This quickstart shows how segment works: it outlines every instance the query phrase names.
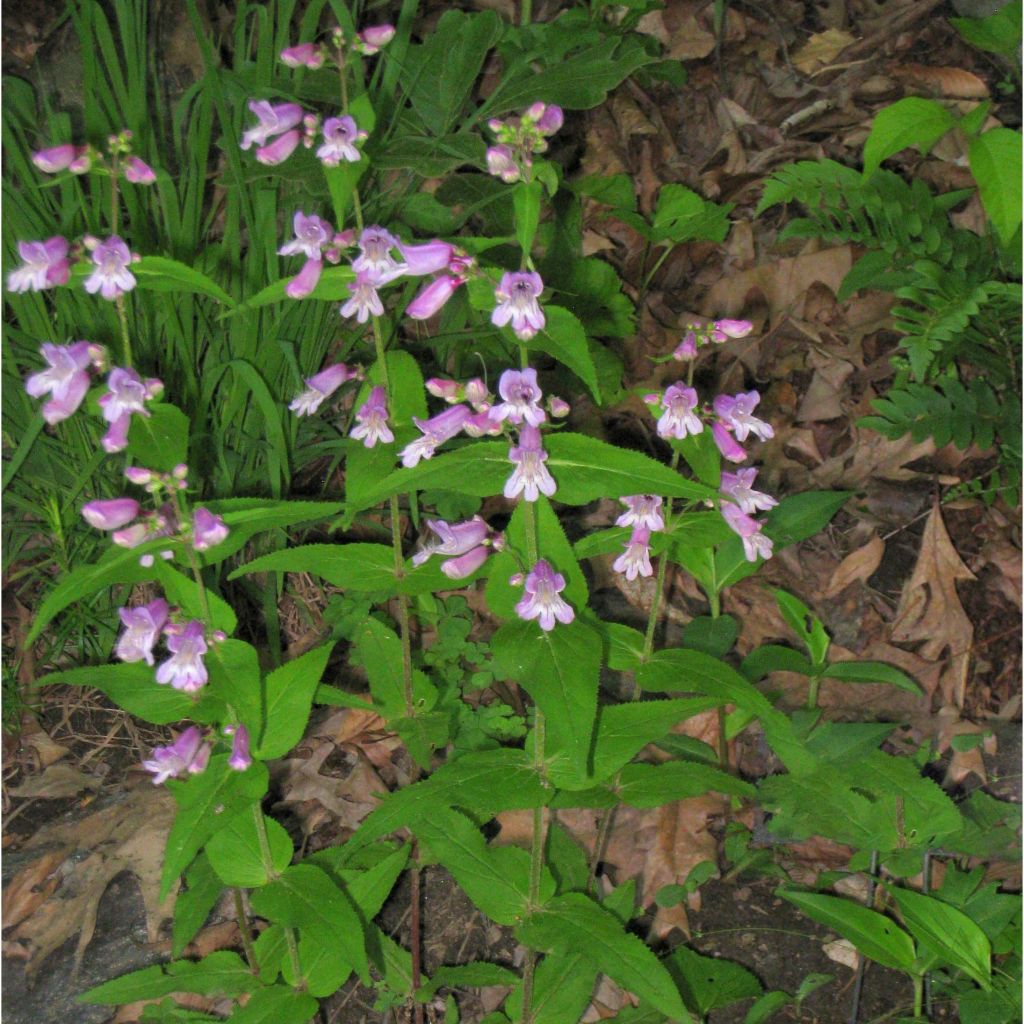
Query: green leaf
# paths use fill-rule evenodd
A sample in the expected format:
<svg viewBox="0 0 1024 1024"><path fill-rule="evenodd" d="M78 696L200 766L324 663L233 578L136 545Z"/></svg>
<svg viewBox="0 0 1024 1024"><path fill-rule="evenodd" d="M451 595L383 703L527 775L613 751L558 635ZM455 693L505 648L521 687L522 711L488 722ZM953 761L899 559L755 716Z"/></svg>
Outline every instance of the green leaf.
<svg viewBox="0 0 1024 1024"><path fill-rule="evenodd" d="M293 299L286 295L286 288L294 275L275 281L232 309L229 313L222 314L222 319L276 303L292 303L314 301L337 301L346 300L352 296L348 286L354 279L355 275L349 266L325 267L316 286L310 294L301 299Z"/></svg>
<svg viewBox="0 0 1024 1024"><path fill-rule="evenodd" d="M157 560L151 568L154 580L158 583L168 604L179 608L182 617L200 619L212 629L232 633L237 625L237 619L230 605L206 586L201 592L195 580L183 574L166 561ZM206 613L209 609L209 621Z"/></svg>
<svg viewBox="0 0 1024 1024"><path fill-rule="evenodd" d="M971 140L969 148L969 160L972 173L978 185L982 204L997 234L1004 245L1009 245L1020 227L1022 219L1022 202L1020 184L1022 173L1022 133L998 126Z"/></svg>
<svg viewBox="0 0 1024 1024"><path fill-rule="evenodd" d="M793 649L781 645L769 644L755 649L744 659L740 666L740 673L753 684L771 672L780 671L794 672L809 676L816 673L806 656Z"/></svg>
<svg viewBox="0 0 1024 1024"><path fill-rule="evenodd" d="M432 857L442 863L477 907L498 924L514 925L526 912L529 900L530 878L530 854L515 846L490 847L475 825L464 815L456 811L435 806L431 813L422 817L413 826L416 835ZM554 894L555 884L550 872L544 869L540 897L543 902Z"/></svg>
<svg viewBox="0 0 1024 1024"><path fill-rule="evenodd" d="M570 369L584 382L596 401L601 402L600 388L596 369L583 326L573 313L560 306L545 306L546 326L528 342L528 347L545 352Z"/></svg>
<svg viewBox="0 0 1024 1024"><path fill-rule="evenodd" d="M311 864L304 863L287 867L278 879L253 893L251 899L253 911L277 923L302 929L303 937L308 937L318 945L335 951L340 964L356 970L364 984L369 984L368 964L363 925L350 899L339 889L325 872Z"/></svg>
<svg viewBox="0 0 1024 1024"><path fill-rule="evenodd" d="M546 718L547 730L546 755L549 773L561 788L584 788L588 774L587 765L596 710L602 646L598 634L578 619L566 625L559 624L546 634L533 622L512 622L503 627L491 638L495 672L504 678L516 681L527 691Z"/></svg>
<svg viewBox="0 0 1024 1024"><path fill-rule="evenodd" d="M1021 4L1015 0L1011 0L998 11L986 17L980 18L949 18L950 22L967 42L981 49L1015 58L1021 43Z"/></svg>
<svg viewBox="0 0 1024 1024"><path fill-rule="evenodd" d="M389 720L401 719L407 713L403 680L403 654L401 642L395 632L375 618L367 618L360 627L354 638L361 662L366 670L375 704L383 716ZM417 710L430 711L437 698L437 690L420 670L413 670L413 696Z"/></svg>
<svg viewBox="0 0 1024 1024"><path fill-rule="evenodd" d="M785 620L806 647L814 666L822 666L830 645L830 640L821 621L813 613L808 606L793 595L780 589L774 589L773 594Z"/></svg>
<svg viewBox="0 0 1024 1024"><path fill-rule="evenodd" d="M907 97L883 109L876 115L865 143L863 155L865 176L871 175L888 157L912 145L916 145L922 153L926 153L934 144L954 126L955 120L952 114L938 102L917 97Z"/></svg>
<svg viewBox="0 0 1024 1024"><path fill-rule="evenodd" d="M275 985L255 991L246 1006L236 1010L231 1016L232 1024L305 1024L315 1016L319 1008L319 1002L311 995L286 986Z"/></svg>
<svg viewBox="0 0 1024 1024"><path fill-rule="evenodd" d="M710 487L718 489L721 481L721 456L710 430L703 430L697 434L691 434L680 440L675 440L671 442L674 449L678 451L700 481Z"/></svg>
<svg viewBox="0 0 1024 1024"><path fill-rule="evenodd" d="M520 980L518 974L508 968L488 962L475 961L466 964L451 966L443 966L436 970L428 981L417 990L417 998L429 999L441 988L478 988L494 986L513 986Z"/></svg>
<svg viewBox="0 0 1024 1024"><path fill-rule="evenodd" d="M132 273L137 277L138 288L162 292L189 292L206 295L215 299L229 308L235 308L236 301L216 283L192 267L169 258L157 256L145 256L131 266Z"/></svg>
<svg viewBox="0 0 1024 1024"><path fill-rule="evenodd" d="M163 403L148 406L149 416L132 416L128 436L127 453L131 461L146 468L165 473L171 471L176 465L187 462L188 457L190 420L177 406Z"/></svg>
<svg viewBox="0 0 1024 1024"><path fill-rule="evenodd" d="M228 579L233 579L256 572L274 571L311 573L338 587L354 591L373 592L393 590L395 582L393 550L384 544L355 543L351 544L312 544L283 549L255 559L231 573Z"/></svg>
<svg viewBox="0 0 1024 1024"><path fill-rule="evenodd" d="M741 965L715 957L704 956L682 944L663 962L675 981L689 1010L701 1017L712 1010L728 1006L736 1002L760 996L763 990L761 984L753 974Z"/></svg>
<svg viewBox="0 0 1024 1024"><path fill-rule="evenodd" d="M178 893L175 901L172 931L172 955L177 958L203 926L221 894L224 886L214 872L205 853L201 853L188 868L184 876L186 887Z"/></svg>
<svg viewBox="0 0 1024 1024"><path fill-rule="evenodd" d="M691 190L679 184L666 184L661 187L652 221L651 239L655 244L669 242L676 244L697 239L723 242L729 230L728 214L732 204L723 206L705 200Z"/></svg>
<svg viewBox="0 0 1024 1024"><path fill-rule="evenodd" d="M267 789L268 773L264 765L257 761L244 771L236 771L228 767L226 754L212 756L205 771L186 780L169 780L167 785L178 805L178 812L168 837L161 882L160 899L165 898L174 882L203 846L227 821L262 798Z"/></svg>
<svg viewBox="0 0 1024 1024"><path fill-rule="evenodd" d="M92 988L78 997L78 1001L83 1003L121 1005L143 999L155 998L177 992L210 995L239 995L259 988L259 983L237 953L222 950L213 953L199 961L180 960L139 970Z"/></svg>
<svg viewBox="0 0 1024 1024"><path fill-rule="evenodd" d="M766 993L749 1009L742 1024L763 1024L773 1018L774 1013L793 1002L792 998L786 991L774 990Z"/></svg>
<svg viewBox="0 0 1024 1024"><path fill-rule="evenodd" d="M539 221L542 193L542 184L538 181L524 181L519 182L513 189L513 203L515 214L516 236L523 254L528 256L531 252Z"/></svg>
<svg viewBox="0 0 1024 1024"><path fill-rule="evenodd" d="M209 675L208 691L231 706L237 718L248 728L251 738L259 733L262 721L261 676L257 651L253 646L240 640L227 639L217 643L211 643L205 659Z"/></svg>
<svg viewBox="0 0 1024 1024"><path fill-rule="evenodd" d="M884 966L910 974L916 974L914 944L910 936L890 919L849 899L780 888L775 894L785 899L814 920L825 925L853 943L862 954Z"/></svg>
<svg viewBox="0 0 1024 1024"><path fill-rule="evenodd" d="M625 174L610 175L592 174L571 183L570 187L578 194L590 197L601 203L616 209L636 211L636 197L633 178Z"/></svg>
<svg viewBox="0 0 1024 1024"><path fill-rule="evenodd" d="M921 687L911 678L895 667L882 662L868 661L845 661L831 663L825 666L822 673L824 677L850 682L875 683L883 683L918 696L922 693Z"/></svg>
<svg viewBox="0 0 1024 1024"><path fill-rule="evenodd" d="M567 955L544 957L535 970L533 997L531 1004L533 1024L564 1024L568 1021L580 1021L591 999L598 973L582 954L575 952ZM510 994L504 1008L509 1016L502 1020L521 1020L522 1000L522 986L520 985Z"/></svg>
<svg viewBox="0 0 1024 1024"><path fill-rule="evenodd" d="M262 737L255 737L255 755L264 760L281 757L296 745L302 737L308 719L313 697L335 645L333 641L308 652L286 663L267 675L264 683L266 712Z"/></svg>
<svg viewBox="0 0 1024 1024"><path fill-rule="evenodd" d="M701 651L713 657L721 658L731 650L738 634L738 622L728 614L715 617L709 616L698 616L691 620L683 629L682 642L685 647Z"/></svg>
<svg viewBox="0 0 1024 1024"><path fill-rule="evenodd" d="M627 764L620 773L616 793L621 802L642 809L658 806L678 800L702 795L711 789L724 794L751 797L757 793L753 786L733 776L704 764L671 761L656 765L639 763Z"/></svg>
<svg viewBox="0 0 1024 1024"><path fill-rule="evenodd" d="M533 914L517 928L517 935L526 945L563 956L580 954L599 970L677 1022L687 1022L691 1019L666 968L640 939L626 932L612 914L582 894L570 893L553 899L540 911Z"/></svg>
<svg viewBox="0 0 1024 1024"><path fill-rule="evenodd" d="M895 899L905 924L918 940L941 957L942 962L961 969L984 989L989 990L992 984L991 949L989 941L982 929L963 912L936 898L909 890L890 886L889 890Z"/></svg>
<svg viewBox="0 0 1024 1024"><path fill-rule="evenodd" d="M642 662L644 649L644 634L632 627L617 623L607 623L601 620L595 620L595 624L600 631L606 643L606 660L608 667L614 671L627 672L634 672Z"/></svg>
<svg viewBox="0 0 1024 1024"><path fill-rule="evenodd" d="M272 880L263 862L259 834L253 813L247 809L232 818L207 842L205 852L213 869L224 885L242 888L254 888L265 885ZM294 853L292 842L284 828L274 819L261 815L268 838L273 871L278 874L288 866Z"/></svg>

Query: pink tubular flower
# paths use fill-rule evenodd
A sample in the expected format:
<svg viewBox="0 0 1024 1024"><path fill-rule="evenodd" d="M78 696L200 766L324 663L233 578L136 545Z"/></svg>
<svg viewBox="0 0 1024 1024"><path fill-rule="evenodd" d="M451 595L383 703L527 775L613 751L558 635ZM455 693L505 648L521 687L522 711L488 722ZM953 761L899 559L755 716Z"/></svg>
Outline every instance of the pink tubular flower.
<svg viewBox="0 0 1024 1024"><path fill-rule="evenodd" d="M196 726L191 726L182 733L172 745L155 748L152 752L150 759L142 762L143 769L154 773L153 784L160 784L170 778L185 772L196 774L204 771L208 763L211 751L209 744L203 743L202 734Z"/></svg>
<svg viewBox="0 0 1024 1024"><path fill-rule="evenodd" d="M540 275L534 272L504 273L495 292L498 303L491 316L491 322L500 327L511 322L512 329L521 340L528 340L545 327L546 322L544 314L537 301L543 290L544 285Z"/></svg>
<svg viewBox="0 0 1024 1024"><path fill-rule="evenodd" d="M232 751L227 763L230 768L236 771L244 771L253 764L249 748L250 742L248 731L244 725L239 724L233 731Z"/></svg>
<svg viewBox="0 0 1024 1024"><path fill-rule="evenodd" d="M273 104L265 100L251 100L248 104L249 109L258 119L257 125L245 131L240 142L240 147L244 150L249 150L253 145L264 147L270 139L296 128L303 120L304 113L300 105L292 103ZM298 133L296 133L296 145L298 140Z"/></svg>
<svg viewBox="0 0 1024 1024"><path fill-rule="evenodd" d="M7 286L10 291L17 293L28 291L40 291L53 286L66 284L69 278L70 268L67 257L69 245L67 241L58 235L43 241L18 242L18 249L23 265L10 272L7 279Z"/></svg>
<svg viewBox="0 0 1024 1024"><path fill-rule="evenodd" d="M350 436L355 439L362 440L365 447L372 448L379 442L390 443L394 441L394 436L387 423L388 414L385 388L376 385L372 390L368 399L356 413L357 426L351 431Z"/></svg>
<svg viewBox="0 0 1024 1024"><path fill-rule="evenodd" d="M539 560L527 576L525 582L525 596L514 606L518 617L527 621L538 618L541 629L547 632L554 628L556 621L566 624L572 622L575 616L573 609L560 596L560 592L565 589L566 581L562 575L554 572L547 561Z"/></svg>
<svg viewBox="0 0 1024 1024"><path fill-rule="evenodd" d="M114 368L108 378L108 391L99 400L104 419L111 425L102 440L104 449L111 453L123 450L127 446L130 418L134 414L150 417L144 402L157 396L163 389L162 381L154 378L143 380L134 369Z"/></svg>
<svg viewBox="0 0 1024 1024"><path fill-rule="evenodd" d="M762 440L767 441L774 436L773 428L766 422L751 415L761 398L757 390L746 393L739 393L734 396L720 395L715 398L713 405L715 413L727 428L735 433L736 439L741 442L746 440L748 434L752 433Z"/></svg>
<svg viewBox="0 0 1024 1024"><path fill-rule="evenodd" d="M513 151L509 146L501 144L487 148L486 158L488 173L499 178L506 183L510 184L514 183L520 179L521 172Z"/></svg>
<svg viewBox="0 0 1024 1024"><path fill-rule="evenodd" d="M754 490L753 486L758 472L757 468L739 469L736 473L726 472L721 473L720 493L733 499L744 513L751 515L760 510L767 511L778 504L777 500L768 494Z"/></svg>
<svg viewBox="0 0 1024 1024"><path fill-rule="evenodd" d="M196 692L208 682L208 673L202 658L208 649L204 634L203 624L198 620L191 620L182 630L169 634L167 638L167 645L173 656L161 663L156 672L156 682L160 684L170 683L173 688L189 692Z"/></svg>
<svg viewBox="0 0 1024 1024"><path fill-rule="evenodd" d="M447 275L442 275L428 284L415 296L406 309L406 314L413 319L422 320L428 319L439 311L449 300L462 282L461 278L454 277Z"/></svg>
<svg viewBox="0 0 1024 1024"><path fill-rule="evenodd" d="M682 341L673 352L673 357L678 360L690 360L696 358L698 349L697 342L697 335L692 331L688 331L684 336Z"/></svg>
<svg viewBox="0 0 1024 1024"><path fill-rule="evenodd" d="M371 315L382 316L384 311L381 299L376 289L377 282L367 273L358 273L355 280L347 286L352 293L352 297L341 306L340 313L343 317L355 316L358 323L366 323Z"/></svg>
<svg viewBox="0 0 1024 1024"><path fill-rule="evenodd" d="M442 399L451 404L461 401L464 394L464 387L457 381L439 378L430 378L425 383L425 387L429 394Z"/></svg>
<svg viewBox="0 0 1024 1024"><path fill-rule="evenodd" d="M41 344L40 351L49 367L28 377L25 384L26 391L32 398L39 398L49 392L53 397L42 406L41 413L48 424L53 425L69 417L76 411L88 392L90 381L88 369L92 361L90 342L81 341L68 346L63 346L47 343Z"/></svg>
<svg viewBox="0 0 1024 1024"><path fill-rule="evenodd" d="M500 422L497 422L490 418L489 412L485 410L468 417L463 428L464 432L470 437L497 436L503 434L503 428Z"/></svg>
<svg viewBox="0 0 1024 1024"><path fill-rule="evenodd" d="M562 126L564 122L564 115L562 110L559 106L552 104L539 104L545 107L543 111L535 120L536 128L543 134L549 136L555 134ZM529 109L534 110L535 105Z"/></svg>
<svg viewBox="0 0 1024 1024"><path fill-rule="evenodd" d="M356 48L367 57L375 54L392 40L396 31L395 27L390 24L383 24L378 26L371 26L358 33Z"/></svg>
<svg viewBox="0 0 1024 1024"><path fill-rule="evenodd" d="M655 495L636 495L619 498L620 502L626 506L627 510L616 521L616 526L623 527L645 528L650 531L660 531L664 529L664 521L660 510L662 505L662 497Z"/></svg>
<svg viewBox="0 0 1024 1024"><path fill-rule="evenodd" d="M439 554L451 557L463 555L485 542L489 535L489 528L484 520L479 516L475 516L472 520L451 524L441 520L427 520L427 525L441 542L430 542L412 557L413 566L419 566L428 560L432 555Z"/></svg>
<svg viewBox="0 0 1024 1024"><path fill-rule="evenodd" d="M119 608L119 615L124 628L115 649L115 655L119 660L130 663L144 661L150 666L154 665L153 649L168 618L168 604L164 599L158 598L148 604L130 608Z"/></svg>
<svg viewBox="0 0 1024 1024"><path fill-rule="evenodd" d="M455 247L449 243L439 240L435 240L417 245L405 244L398 240L397 245L406 266L405 274L412 276L421 276L446 270L455 255Z"/></svg>
<svg viewBox="0 0 1024 1024"><path fill-rule="evenodd" d="M652 398L661 403L662 414L657 423L657 433L664 438L682 439L688 436L703 432L703 423L694 411L698 404L698 395L694 388L685 386L681 381L668 387L662 396L647 396L646 402Z"/></svg>
<svg viewBox="0 0 1024 1024"><path fill-rule="evenodd" d="M347 381L359 377L359 370L350 370L343 362L326 368L310 378L305 379L306 390L299 394L289 405L289 409L299 416L311 415L316 412L322 403Z"/></svg>
<svg viewBox="0 0 1024 1024"><path fill-rule="evenodd" d="M747 457L747 453L721 422L716 421L711 428L713 438L720 452L725 459L735 463L742 463Z"/></svg>
<svg viewBox="0 0 1024 1024"><path fill-rule="evenodd" d="M761 530L762 524L743 512L738 505L728 502L723 502L721 506L721 512L728 525L742 538L745 556L748 561L755 562L760 557L767 559L772 557L773 543Z"/></svg>
<svg viewBox="0 0 1024 1024"><path fill-rule="evenodd" d="M281 246L277 254L285 256L302 254L309 259L320 259L324 248L334 241L334 232L330 223L316 215L306 215L301 211L296 211L293 220L294 239Z"/></svg>
<svg viewBox="0 0 1024 1024"><path fill-rule="evenodd" d="M40 170L46 173L56 173L70 168L73 163L83 158L87 151L87 147L77 147L71 144L63 144L32 153L32 163Z"/></svg>
<svg viewBox="0 0 1024 1024"><path fill-rule="evenodd" d="M482 566L487 559L490 549L486 546L481 545L460 556L446 561L441 564L441 570L449 578L455 580L465 579Z"/></svg>
<svg viewBox="0 0 1024 1024"><path fill-rule="evenodd" d="M157 179L154 170L137 156L130 156L124 164L124 176L131 183L143 185L150 185L155 183Z"/></svg>
<svg viewBox="0 0 1024 1024"><path fill-rule="evenodd" d="M525 422L533 427L537 427L546 420L546 415L538 404L543 394L537 382L536 369L528 368L521 371L507 370L502 373L499 382L499 393L504 402L490 409L489 414L492 419L498 422L506 420L517 425Z"/></svg>
<svg viewBox="0 0 1024 1024"><path fill-rule="evenodd" d="M91 255L92 261L96 268L84 283L85 290L91 294L99 293L103 299L113 300L136 287L136 278L127 268L134 258L125 242L119 237L115 235L96 245Z"/></svg>
<svg viewBox="0 0 1024 1024"><path fill-rule="evenodd" d="M538 495L542 493L549 497L553 496L556 490L556 483L544 464L549 456L543 451L540 432L537 427L527 424L521 428L519 436L519 445L511 448L509 452L509 458L516 466L506 483L503 491L505 498L512 499L522 493L525 501L532 502L538 500Z"/></svg>
<svg viewBox="0 0 1024 1024"><path fill-rule="evenodd" d="M313 70L320 68L324 62L324 55L322 50L316 43L303 43L280 51L279 59L292 69L303 66Z"/></svg>
<svg viewBox="0 0 1024 1024"><path fill-rule="evenodd" d="M483 380L479 378L474 378L465 384L465 394L466 400L479 412L488 410L489 393L487 387Z"/></svg>
<svg viewBox="0 0 1024 1024"><path fill-rule="evenodd" d="M650 557L650 529L642 526L635 526L630 538L625 547L625 551L613 562L613 571L624 573L627 581L634 581L637 576L650 577L653 573Z"/></svg>
<svg viewBox="0 0 1024 1024"><path fill-rule="evenodd" d="M294 129L284 133L266 145L256 149L255 157L258 162L267 166L275 166L283 162L291 156L301 140L301 135L298 130Z"/></svg>
<svg viewBox="0 0 1024 1024"><path fill-rule="evenodd" d="M721 343L728 339L741 339L749 335L753 329L753 324L749 321L724 319L713 322L710 336L712 341Z"/></svg>
<svg viewBox="0 0 1024 1024"><path fill-rule="evenodd" d="M407 269L406 265L395 260L391 253L393 249L399 248L398 239L380 226L371 226L362 231L359 240L360 254L352 261L352 269L359 275L364 275L376 285L387 283L406 273Z"/></svg>
<svg viewBox="0 0 1024 1024"><path fill-rule="evenodd" d="M99 530L110 531L118 530L136 518L140 512L140 504L132 498L114 498L116 499L96 500L88 503L82 507L81 514L89 525Z"/></svg>
<svg viewBox="0 0 1024 1024"><path fill-rule="evenodd" d="M221 516L212 513L207 509L200 507L195 509L193 513L192 536L192 545L195 550L202 551L218 544L228 536L229 530Z"/></svg>
<svg viewBox="0 0 1024 1024"><path fill-rule="evenodd" d="M548 399L548 407L553 417L558 418L563 418L569 415L571 408L568 402L557 396L551 395Z"/></svg>
<svg viewBox="0 0 1024 1024"><path fill-rule="evenodd" d="M472 414L470 408L464 405L456 405L426 421L415 417L413 421L423 436L407 445L399 455L404 467L411 468L417 465L420 460L432 458L438 446L458 434L462 429L466 421Z"/></svg>
<svg viewBox="0 0 1024 1024"><path fill-rule="evenodd" d="M316 155L326 166L333 167L337 166L342 162L358 163L362 156L355 145L367 138L367 133L358 129L356 122L350 115L340 117L327 118L322 127L324 142L316 151Z"/></svg>
<svg viewBox="0 0 1024 1024"><path fill-rule="evenodd" d="M319 281L323 267L322 259L318 257L307 259L298 274L287 283L285 293L289 298L298 299L304 298L311 294Z"/></svg>

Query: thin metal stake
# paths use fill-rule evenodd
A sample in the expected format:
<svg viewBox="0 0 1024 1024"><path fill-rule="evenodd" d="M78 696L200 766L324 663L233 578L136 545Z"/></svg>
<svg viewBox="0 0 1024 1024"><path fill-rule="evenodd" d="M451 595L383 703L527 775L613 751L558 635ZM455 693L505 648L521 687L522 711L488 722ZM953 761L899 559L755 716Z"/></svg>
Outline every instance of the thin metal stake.
<svg viewBox="0 0 1024 1024"><path fill-rule="evenodd" d="M858 960L853 992L853 999L848 1024L857 1024L866 963L866 958L861 954ZM878 868L878 850L872 850L871 855L869 873L869 885L867 905L870 909L873 906L876 886L876 875Z"/></svg>

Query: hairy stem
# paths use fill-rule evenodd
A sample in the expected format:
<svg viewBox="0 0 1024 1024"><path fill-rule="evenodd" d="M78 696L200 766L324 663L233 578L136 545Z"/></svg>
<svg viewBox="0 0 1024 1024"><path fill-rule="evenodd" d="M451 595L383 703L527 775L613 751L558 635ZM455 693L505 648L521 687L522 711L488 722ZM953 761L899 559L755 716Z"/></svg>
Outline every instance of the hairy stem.
<svg viewBox="0 0 1024 1024"><path fill-rule="evenodd" d="M242 890L236 887L232 889L237 922L246 961L252 971L256 971L257 965L255 956L251 929L244 905Z"/></svg>
<svg viewBox="0 0 1024 1024"><path fill-rule="evenodd" d="M123 361L126 368L131 368L133 364L131 343L130 339L124 295L118 295L115 299L115 306L119 320L123 351Z"/></svg>
<svg viewBox="0 0 1024 1024"><path fill-rule="evenodd" d="M531 913L538 909L540 904L540 889L545 857L546 833L546 817L542 806L533 809L533 828L527 909ZM536 951L530 951L524 967L521 1024L531 1024L533 1017L532 1001L534 981L538 957ZM546 723L542 712L535 708L534 738L534 765L538 772L543 772Z"/></svg>

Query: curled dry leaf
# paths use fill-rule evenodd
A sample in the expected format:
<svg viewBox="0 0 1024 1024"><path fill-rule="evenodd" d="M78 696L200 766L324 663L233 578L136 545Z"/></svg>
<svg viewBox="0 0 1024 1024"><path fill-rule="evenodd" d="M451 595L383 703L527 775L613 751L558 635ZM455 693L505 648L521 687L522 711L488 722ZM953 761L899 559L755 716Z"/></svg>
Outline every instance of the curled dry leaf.
<svg viewBox="0 0 1024 1024"><path fill-rule="evenodd" d="M827 957L834 962L847 967L851 970L856 970L859 956L855 946L847 939L837 939L824 944L822 948Z"/></svg>
<svg viewBox="0 0 1024 1024"><path fill-rule="evenodd" d="M41 775L28 778L19 786L11 789L9 793L12 797L35 799L60 799L74 796L85 790L98 791L102 785L99 780L70 765L55 763L49 765Z"/></svg>
<svg viewBox="0 0 1024 1024"><path fill-rule="evenodd" d="M870 540L864 545L844 558L833 573L825 590L825 597L831 598L836 596L853 583L858 581L865 582L877 569L881 562L885 549L885 543L874 533Z"/></svg>
<svg viewBox="0 0 1024 1024"><path fill-rule="evenodd" d="M2 915L4 928L9 929L19 924L28 917L47 900L61 882L60 868L72 851L70 847L62 846L48 852L21 869L2 892Z"/></svg>
<svg viewBox="0 0 1024 1024"><path fill-rule="evenodd" d="M831 28L823 32L812 35L791 57L793 65L804 74L810 74L831 64L843 50L855 41L855 37L849 33L836 28Z"/></svg>
<svg viewBox="0 0 1024 1024"><path fill-rule="evenodd" d="M975 74L962 68L945 66L934 67L913 63L907 63L891 68L889 74L932 95L964 99L982 99L990 94L985 82Z"/></svg>

